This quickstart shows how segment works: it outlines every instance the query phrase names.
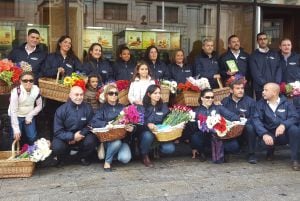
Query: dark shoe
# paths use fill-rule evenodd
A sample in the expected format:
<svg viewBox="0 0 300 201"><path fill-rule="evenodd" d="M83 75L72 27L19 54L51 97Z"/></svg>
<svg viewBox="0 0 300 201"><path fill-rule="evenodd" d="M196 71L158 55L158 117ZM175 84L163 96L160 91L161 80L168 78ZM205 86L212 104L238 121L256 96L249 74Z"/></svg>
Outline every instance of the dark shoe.
<svg viewBox="0 0 300 201"><path fill-rule="evenodd" d="M85 158L81 158L80 161L81 165L86 166L88 166L92 163L90 161Z"/></svg>
<svg viewBox="0 0 300 201"><path fill-rule="evenodd" d="M148 155L144 155L143 160L143 164L147 167L152 167L150 168L154 167L154 166L150 159Z"/></svg>
<svg viewBox="0 0 300 201"><path fill-rule="evenodd" d="M207 159L205 154L201 153L200 152L199 157L200 162L205 162Z"/></svg>
<svg viewBox="0 0 300 201"><path fill-rule="evenodd" d="M274 149L270 149L267 151L266 160L269 161L273 161L274 159Z"/></svg>
<svg viewBox="0 0 300 201"><path fill-rule="evenodd" d="M112 172L112 168L110 167L108 168L104 168L104 171L107 172Z"/></svg>
<svg viewBox="0 0 300 201"><path fill-rule="evenodd" d="M58 167L60 163L60 161L55 157L50 156L43 161L37 163L37 165L39 168L50 167Z"/></svg>
<svg viewBox="0 0 300 201"><path fill-rule="evenodd" d="M292 169L295 171L300 171L300 166L298 162L299 161L293 161L292 164Z"/></svg>
<svg viewBox="0 0 300 201"><path fill-rule="evenodd" d="M224 163L228 163L230 160L230 154L224 154Z"/></svg>
<svg viewBox="0 0 300 201"><path fill-rule="evenodd" d="M253 164L257 164L257 159L255 155L256 154L249 154L248 161L248 163Z"/></svg>

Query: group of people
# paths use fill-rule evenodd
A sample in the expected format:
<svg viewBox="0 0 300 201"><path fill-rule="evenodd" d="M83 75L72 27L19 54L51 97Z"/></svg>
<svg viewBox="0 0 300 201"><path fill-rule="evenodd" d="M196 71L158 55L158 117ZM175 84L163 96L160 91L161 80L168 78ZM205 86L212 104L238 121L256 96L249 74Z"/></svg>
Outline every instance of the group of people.
<svg viewBox="0 0 300 201"><path fill-rule="evenodd" d="M118 80L131 80L128 96L130 104L135 104L144 115L144 124L135 126L128 125L124 128L131 133L126 139L103 143L106 151L105 157L104 170L111 171L111 165L114 158L124 163L128 163L131 159L136 140L142 161L147 167L154 167L149 155L155 138L153 132L157 124L161 123L169 112L168 104L162 102L160 85L155 84L155 80L172 80L183 84L188 76L207 78L212 89L202 89L199 99L200 106L193 108L197 116L201 114L208 116L212 111L216 112L231 121L246 119L246 123L242 137L237 139L223 140L217 138L212 131L201 131L198 127L197 122L190 122L186 128L188 135L184 137L189 141L192 149L193 157L198 157L204 162L211 151L211 144L222 145L223 152L216 157L215 163L226 162L228 154L240 151L240 146L246 144L248 148L248 162L252 164L257 163L255 152L256 139L262 140L267 149L267 159L272 161L275 144L289 144L291 149L292 170L300 170L298 154L300 143L299 112L298 97L293 98L292 102L280 93L279 82L292 82L300 80L300 70L299 55L292 52L291 40L283 39L280 44L280 52L274 52L268 48L268 39L265 33L257 34L258 47L250 56L242 50L238 36L233 35L228 38L228 51L218 58L214 50L214 41L209 39L203 41L202 50L191 65L185 62L185 55L183 50L176 50L172 55L171 62L168 66L159 60L159 51L155 46L151 46L146 49L144 60L139 62L132 61L129 47L121 47L116 62L112 64L103 58L102 47L99 43L91 44L83 64L72 50L72 42L70 36L63 36L58 40L56 51L48 55L39 48L39 31L32 29L28 31L27 42L10 53L9 58L14 62L27 61L32 67L32 72L24 72L20 78L20 85L12 90L10 104L8 111L11 118L11 135L16 141L26 134L28 143L32 144L38 137L35 124L35 117L42 109L42 100L37 83L39 77L56 77L58 73L64 75L69 75L73 72L80 71L88 76L87 89L86 91L77 86L71 88L68 101L50 110L55 113L53 117L53 137L51 145L53 152L51 159L57 163L62 162L74 146L78 150L77 157L83 165L90 165L89 155L94 152L99 143L95 135L91 132L92 128L104 127L117 117L124 107L118 101L118 88L112 82ZM217 79L222 78L225 83L230 78L231 95L222 100L222 104L214 104L214 96L213 89L218 87ZM174 142L159 143L159 149L162 153L171 154L176 150ZM106 83L103 93L104 101L100 104L96 96L99 87ZM52 104L47 101L45 108L51 108ZM248 83L237 77L246 77ZM252 97L254 91L256 102Z"/></svg>

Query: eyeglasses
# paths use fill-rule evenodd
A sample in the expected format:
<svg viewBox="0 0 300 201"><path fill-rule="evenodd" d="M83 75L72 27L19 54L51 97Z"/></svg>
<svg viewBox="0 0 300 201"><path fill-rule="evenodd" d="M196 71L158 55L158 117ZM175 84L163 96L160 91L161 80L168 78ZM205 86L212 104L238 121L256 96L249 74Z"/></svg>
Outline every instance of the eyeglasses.
<svg viewBox="0 0 300 201"><path fill-rule="evenodd" d="M113 92L111 91L107 93L109 96L114 96L112 95L118 96L119 93L117 92Z"/></svg>
<svg viewBox="0 0 300 201"><path fill-rule="evenodd" d="M269 38L259 38L258 40L262 41L263 40L267 40Z"/></svg>
<svg viewBox="0 0 300 201"><path fill-rule="evenodd" d="M205 99L214 99L214 96L204 96Z"/></svg>
<svg viewBox="0 0 300 201"><path fill-rule="evenodd" d="M35 81L32 79L23 79L22 82L27 83L33 83Z"/></svg>

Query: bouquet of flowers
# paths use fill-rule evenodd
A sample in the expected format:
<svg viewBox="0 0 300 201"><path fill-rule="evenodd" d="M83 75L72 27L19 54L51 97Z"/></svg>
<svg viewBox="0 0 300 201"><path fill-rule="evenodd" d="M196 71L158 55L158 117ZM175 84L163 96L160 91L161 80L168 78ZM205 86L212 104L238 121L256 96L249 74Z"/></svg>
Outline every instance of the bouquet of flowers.
<svg viewBox="0 0 300 201"><path fill-rule="evenodd" d="M174 126L184 122L185 123L189 121L193 121L195 117L195 113L192 110L192 109L186 106L180 105L175 105L171 108L170 109L171 111L164 120L162 124L165 125Z"/></svg>
<svg viewBox="0 0 300 201"><path fill-rule="evenodd" d="M246 77L241 74L237 73L237 74L230 76L228 80L226 81L226 85L229 86L232 82L240 80L242 80L243 84L245 85L247 82L248 81L244 78Z"/></svg>
<svg viewBox="0 0 300 201"><path fill-rule="evenodd" d="M195 79L192 77L188 77L187 80L189 82L193 85L198 87L201 90L207 88L211 88L211 87L207 78L203 78L203 77L199 79Z"/></svg>
<svg viewBox="0 0 300 201"><path fill-rule="evenodd" d="M16 157L19 158L29 158L31 161L36 162L43 161L51 154L52 150L50 150L50 142L43 138L42 138L38 140L32 145L24 144L22 148L19 156Z"/></svg>
<svg viewBox="0 0 300 201"><path fill-rule="evenodd" d="M144 120L144 114L138 111L137 107L134 105L130 105L126 107L120 112L120 113L116 119L110 124L114 125L118 125L133 124L143 124Z"/></svg>
<svg viewBox="0 0 300 201"><path fill-rule="evenodd" d="M280 83L280 92L283 94L287 95L288 97L299 96L300 96L300 81L294 81L296 82L286 84L285 82Z"/></svg>
<svg viewBox="0 0 300 201"><path fill-rule="evenodd" d="M130 84L131 83L127 80L118 80L115 82L117 87L119 91L126 90L129 88Z"/></svg>
<svg viewBox="0 0 300 201"><path fill-rule="evenodd" d="M24 72L31 72L32 71L32 67L28 62L22 61L18 63L17 66L21 68Z"/></svg>
<svg viewBox="0 0 300 201"><path fill-rule="evenodd" d="M165 86L169 89L172 94L175 94L177 90L177 82L175 81L164 80L160 80L160 86Z"/></svg>
<svg viewBox="0 0 300 201"><path fill-rule="evenodd" d="M83 75L78 72L74 72L70 75L72 76L66 76L63 81L63 85L71 87L76 86L78 86L82 88L84 92L86 89L86 84L84 79L85 79Z"/></svg>
<svg viewBox="0 0 300 201"><path fill-rule="evenodd" d="M9 60L7 59L3 59L1 60L0 61L0 80L4 82L9 86L10 86L13 84L17 84L19 81L20 76L22 72L22 69L17 66Z"/></svg>

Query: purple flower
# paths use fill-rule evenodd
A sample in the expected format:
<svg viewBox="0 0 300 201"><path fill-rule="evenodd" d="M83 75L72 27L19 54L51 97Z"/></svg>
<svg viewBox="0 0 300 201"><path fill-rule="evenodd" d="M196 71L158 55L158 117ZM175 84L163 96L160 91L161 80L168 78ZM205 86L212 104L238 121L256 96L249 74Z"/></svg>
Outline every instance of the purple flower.
<svg viewBox="0 0 300 201"><path fill-rule="evenodd" d="M37 150L37 145L31 145L30 147L29 145L27 151L29 155L33 154L34 151Z"/></svg>

